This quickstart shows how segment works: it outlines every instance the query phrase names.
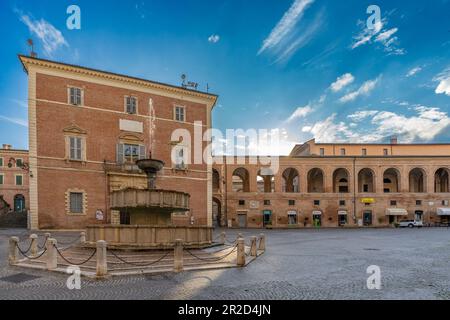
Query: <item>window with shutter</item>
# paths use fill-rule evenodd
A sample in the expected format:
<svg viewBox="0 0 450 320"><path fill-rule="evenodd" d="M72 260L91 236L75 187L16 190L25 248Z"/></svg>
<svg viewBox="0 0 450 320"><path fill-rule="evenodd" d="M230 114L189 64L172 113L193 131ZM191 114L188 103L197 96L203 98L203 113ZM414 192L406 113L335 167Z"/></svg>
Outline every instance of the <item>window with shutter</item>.
<svg viewBox="0 0 450 320"><path fill-rule="evenodd" d="M175 120L181 122L185 122L185 107L177 106L175 108Z"/></svg>
<svg viewBox="0 0 450 320"><path fill-rule="evenodd" d="M70 95L70 104L79 106L80 105L82 104L82 90L79 88L72 87L69 89Z"/></svg>
<svg viewBox="0 0 450 320"><path fill-rule="evenodd" d="M130 114L136 114L137 112L137 98L133 97L126 97L126 112Z"/></svg>
<svg viewBox="0 0 450 320"><path fill-rule="evenodd" d="M70 148L70 155L69 153L70 160L74 160L79 161L83 160L82 153L82 138L78 137L71 137L69 138Z"/></svg>

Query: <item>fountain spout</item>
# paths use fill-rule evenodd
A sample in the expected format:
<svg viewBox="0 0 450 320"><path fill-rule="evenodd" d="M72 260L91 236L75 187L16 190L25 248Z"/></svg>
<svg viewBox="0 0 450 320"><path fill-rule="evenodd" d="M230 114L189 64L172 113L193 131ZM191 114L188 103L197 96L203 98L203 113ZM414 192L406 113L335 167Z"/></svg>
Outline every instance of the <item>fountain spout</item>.
<svg viewBox="0 0 450 320"><path fill-rule="evenodd" d="M156 182L157 173L162 170L165 164L163 161L152 159L145 159L143 160L138 160L136 163L139 168L140 169L146 173L147 177L147 181L148 189L151 190L155 190L156 186L155 182Z"/></svg>

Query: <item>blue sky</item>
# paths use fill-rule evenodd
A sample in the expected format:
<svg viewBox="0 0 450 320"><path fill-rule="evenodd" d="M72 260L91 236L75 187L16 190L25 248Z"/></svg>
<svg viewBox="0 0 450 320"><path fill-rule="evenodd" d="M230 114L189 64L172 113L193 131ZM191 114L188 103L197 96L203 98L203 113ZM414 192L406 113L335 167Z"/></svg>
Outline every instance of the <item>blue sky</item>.
<svg viewBox="0 0 450 320"><path fill-rule="evenodd" d="M316 137L319 141L384 142L392 135L398 135L400 142L450 142L450 0L415 1L397 0L353 0L343 1L325 0L203 1L199 0L177 1L53 1L47 0L35 1L3 0L0 4L0 20L3 44L0 49L0 143L11 143L17 148L27 148L27 85L26 78L16 54L29 52L26 41L30 37L34 39L39 57L137 76L178 85L182 73L200 84L199 89L206 90L206 83L220 98L214 112L214 127L223 130L234 128L279 129L284 139L277 152L288 153L292 145ZM81 8L81 30L68 30L66 8L74 3ZM382 19L372 31L366 28L367 7L373 4L380 6Z"/></svg>

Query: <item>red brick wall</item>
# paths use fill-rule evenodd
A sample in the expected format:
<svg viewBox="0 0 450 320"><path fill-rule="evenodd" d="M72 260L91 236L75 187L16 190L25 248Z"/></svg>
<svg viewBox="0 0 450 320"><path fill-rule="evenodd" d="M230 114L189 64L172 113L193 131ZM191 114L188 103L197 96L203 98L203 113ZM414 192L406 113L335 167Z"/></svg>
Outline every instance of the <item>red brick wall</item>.
<svg viewBox="0 0 450 320"><path fill-rule="evenodd" d="M116 162L116 146L122 133L119 127L119 119L125 119L144 123L144 132L142 136L147 147L147 153L150 144L148 118L142 117L149 115L149 99L152 98L156 117L172 121L174 105L178 104L186 107L187 123L159 120L155 121L153 157L164 161L167 167L171 167L171 133L178 128L186 128L194 138L194 127L189 122L202 121L205 126L207 122L207 109L206 105L155 95L87 82L77 81L37 73L36 93L37 97L37 147L39 172L38 181L39 222L40 228L82 228L88 224L96 223L95 213L98 208L106 212L106 184L101 161ZM207 224L207 165L189 165L190 170L202 171L182 173L167 170L162 174L168 178L160 178L157 182L157 187L190 193L192 212L198 224ZM76 163L62 160L65 156L65 142L63 129L75 124L87 132L86 139L87 163ZM87 193L88 208L87 217L74 217L66 215L65 204L65 191L72 188L84 189ZM67 86L75 86L84 88L84 104L89 108L67 105ZM124 113L124 98L127 94L138 97L138 115L129 115ZM178 176L178 180L169 177ZM202 179L198 181L189 178Z"/></svg>

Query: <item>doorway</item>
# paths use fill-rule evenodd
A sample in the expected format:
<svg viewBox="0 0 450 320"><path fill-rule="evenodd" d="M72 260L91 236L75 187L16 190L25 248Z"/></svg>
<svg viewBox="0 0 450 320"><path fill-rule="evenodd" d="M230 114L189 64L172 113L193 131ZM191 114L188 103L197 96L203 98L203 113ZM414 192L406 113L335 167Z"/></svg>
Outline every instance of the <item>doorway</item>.
<svg viewBox="0 0 450 320"><path fill-rule="evenodd" d="M247 214L245 213L238 213L238 227L241 228L247 228Z"/></svg>
<svg viewBox="0 0 450 320"><path fill-rule="evenodd" d="M272 211L270 210L264 210L263 213L263 225L264 227L273 225L272 224Z"/></svg>
<svg viewBox="0 0 450 320"><path fill-rule="evenodd" d="M415 221L422 222L423 222L423 218L424 212L422 211L415 211Z"/></svg>
<svg viewBox="0 0 450 320"><path fill-rule="evenodd" d="M322 214L313 214L313 223L315 227L321 227L322 225Z"/></svg>
<svg viewBox="0 0 450 320"><path fill-rule="evenodd" d="M368 211L364 211L363 216L363 222L364 226L371 226L373 222L373 216L372 211L366 210Z"/></svg>
<svg viewBox="0 0 450 320"><path fill-rule="evenodd" d="M25 197L22 195L16 195L14 198L14 211L17 212L24 212L25 210Z"/></svg>

